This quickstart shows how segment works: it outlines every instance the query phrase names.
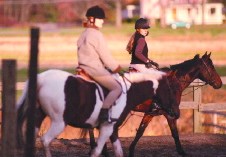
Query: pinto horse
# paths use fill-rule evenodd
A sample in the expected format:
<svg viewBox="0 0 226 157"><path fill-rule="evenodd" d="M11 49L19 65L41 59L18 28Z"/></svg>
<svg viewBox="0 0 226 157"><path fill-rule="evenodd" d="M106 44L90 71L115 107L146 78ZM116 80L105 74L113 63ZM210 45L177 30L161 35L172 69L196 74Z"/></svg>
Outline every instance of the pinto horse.
<svg viewBox="0 0 226 157"><path fill-rule="evenodd" d="M44 148L46 157L51 157L51 154L49 145L53 139L59 135L64 129L66 125L81 128L99 128L99 136L97 140L97 145L91 150L91 157L98 157L101 153L104 146L107 140L118 126L116 123L121 124L125 119L131 110L139 104L141 104L147 100L152 100L155 95L159 95L158 98L161 104L164 104L164 110L173 116L178 116L177 111L170 110L174 100L168 82L176 79L174 75L166 77L166 73L155 70L149 73L125 73L124 77L122 77L117 74L112 74L121 84L123 91L121 95L110 109L111 117L119 120L111 123L106 122L100 123L98 120L98 116L102 107L102 104L105 96L108 91L104 88L92 80L88 80L78 75L74 75L64 71L51 69L37 75L37 93L36 110L34 114L35 118L35 128L37 134L43 120L47 115L51 120L51 124L49 129L41 138ZM28 104L26 103L27 89L27 85L26 85L21 97L17 104L18 114L18 143L22 144L22 138L24 134L23 125L26 120ZM113 141L112 143L114 148L115 156L119 157L123 157L123 152L119 139Z"/></svg>
<svg viewBox="0 0 226 157"><path fill-rule="evenodd" d="M129 157L133 157L134 155L135 147L140 138L143 134L146 128L151 121L154 116L164 115L167 120L169 126L173 137L175 142L177 152L181 155L185 155L186 154L182 146L180 141L176 122L180 115L179 106L181 99L182 93L195 79L199 79L207 84L211 85L214 89L218 89L222 86L222 82L220 77L217 73L210 57L211 53L209 54L205 53L201 58L196 54L193 59L188 60L176 65L172 65L169 69L164 68L164 71L168 73L175 73L176 80L169 79L169 82L175 101L169 101L174 103L171 106L173 110L178 115L173 117L163 110L161 110L157 113L153 113L149 110L152 103L147 103L142 105L134 106L133 111L141 112L145 113L143 118L137 131L135 138L131 144L129 148ZM113 140L110 142L114 142L114 140L118 139L118 132L117 127L109 139ZM161 106L165 106L161 102L155 99L157 97L156 95L153 101ZM93 130L89 130L90 137L94 136L93 135ZM91 139L91 147L95 144L93 139ZM106 148L103 153L108 156ZM122 125L117 123L116 125Z"/></svg>

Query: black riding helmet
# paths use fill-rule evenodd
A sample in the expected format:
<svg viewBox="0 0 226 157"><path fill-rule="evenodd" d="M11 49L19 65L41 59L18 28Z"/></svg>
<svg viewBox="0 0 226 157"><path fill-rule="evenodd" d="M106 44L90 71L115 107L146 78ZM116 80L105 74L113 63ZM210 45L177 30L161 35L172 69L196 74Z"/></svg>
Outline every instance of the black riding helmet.
<svg viewBox="0 0 226 157"><path fill-rule="evenodd" d="M143 18L141 18L137 20L135 24L135 29L146 29L150 28L148 20Z"/></svg>
<svg viewBox="0 0 226 157"><path fill-rule="evenodd" d="M103 9L98 6L94 6L90 8L89 8L86 13L86 17L92 17L102 19L106 18L105 17L105 13Z"/></svg>

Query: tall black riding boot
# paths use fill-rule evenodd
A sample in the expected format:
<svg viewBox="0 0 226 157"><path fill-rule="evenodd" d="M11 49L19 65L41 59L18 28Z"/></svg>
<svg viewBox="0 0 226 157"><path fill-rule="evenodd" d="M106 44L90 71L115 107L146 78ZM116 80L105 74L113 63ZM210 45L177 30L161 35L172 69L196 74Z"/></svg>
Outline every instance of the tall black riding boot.
<svg viewBox="0 0 226 157"><path fill-rule="evenodd" d="M109 115L108 111L109 113L109 109L102 108L100 111L99 115L99 119L98 117L99 121L104 122L104 121L108 121Z"/></svg>

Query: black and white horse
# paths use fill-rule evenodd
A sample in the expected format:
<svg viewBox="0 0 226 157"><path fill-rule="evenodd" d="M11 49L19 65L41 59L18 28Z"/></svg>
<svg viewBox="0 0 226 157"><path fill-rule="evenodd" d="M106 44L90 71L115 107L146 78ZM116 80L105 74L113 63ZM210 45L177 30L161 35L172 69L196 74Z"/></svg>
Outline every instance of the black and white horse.
<svg viewBox="0 0 226 157"><path fill-rule="evenodd" d="M91 80L87 80L78 75L74 75L64 71L52 69L38 74L37 79L37 95L36 112L34 112L36 132L37 134L42 122L46 116L49 116L51 120L51 124L49 129L41 138L45 151L46 157L51 157L51 151L50 153L49 145L53 139L59 135L64 129L66 125L82 128L93 128L98 127L100 131L96 147L91 152L91 157L96 157L100 155L104 145L116 128L115 124L117 122L112 123L105 122L100 124L98 121L98 116L101 109L104 98L107 92L107 90ZM122 86L123 91L121 95L110 110L111 117L118 119L117 124L119 121L123 122L130 111L136 106L148 100L152 100L155 95L160 95L158 99L162 105L164 104L163 108L166 112L171 113L172 116L178 117L179 115L178 111L173 111L171 107L174 100L169 85L169 79L175 79L173 75L170 77L166 77L166 73L154 70L149 73L126 73L124 77L119 76L118 74L114 74L114 76ZM18 111L18 138L23 135L22 128L26 118L28 104L25 101L27 94L27 88L26 86L17 105ZM123 157L123 151L119 139L118 139L112 143L116 157Z"/></svg>

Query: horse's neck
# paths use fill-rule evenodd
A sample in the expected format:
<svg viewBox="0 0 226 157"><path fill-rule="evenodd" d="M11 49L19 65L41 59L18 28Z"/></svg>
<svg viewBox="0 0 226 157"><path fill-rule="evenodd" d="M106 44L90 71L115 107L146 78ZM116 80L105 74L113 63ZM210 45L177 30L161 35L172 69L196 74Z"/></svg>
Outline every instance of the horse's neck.
<svg viewBox="0 0 226 157"><path fill-rule="evenodd" d="M181 83L181 87L182 91L190 85L194 80L198 78L198 73L199 73L197 69L195 68L190 68L186 73L185 71L184 75L177 76L177 77L180 81Z"/></svg>

